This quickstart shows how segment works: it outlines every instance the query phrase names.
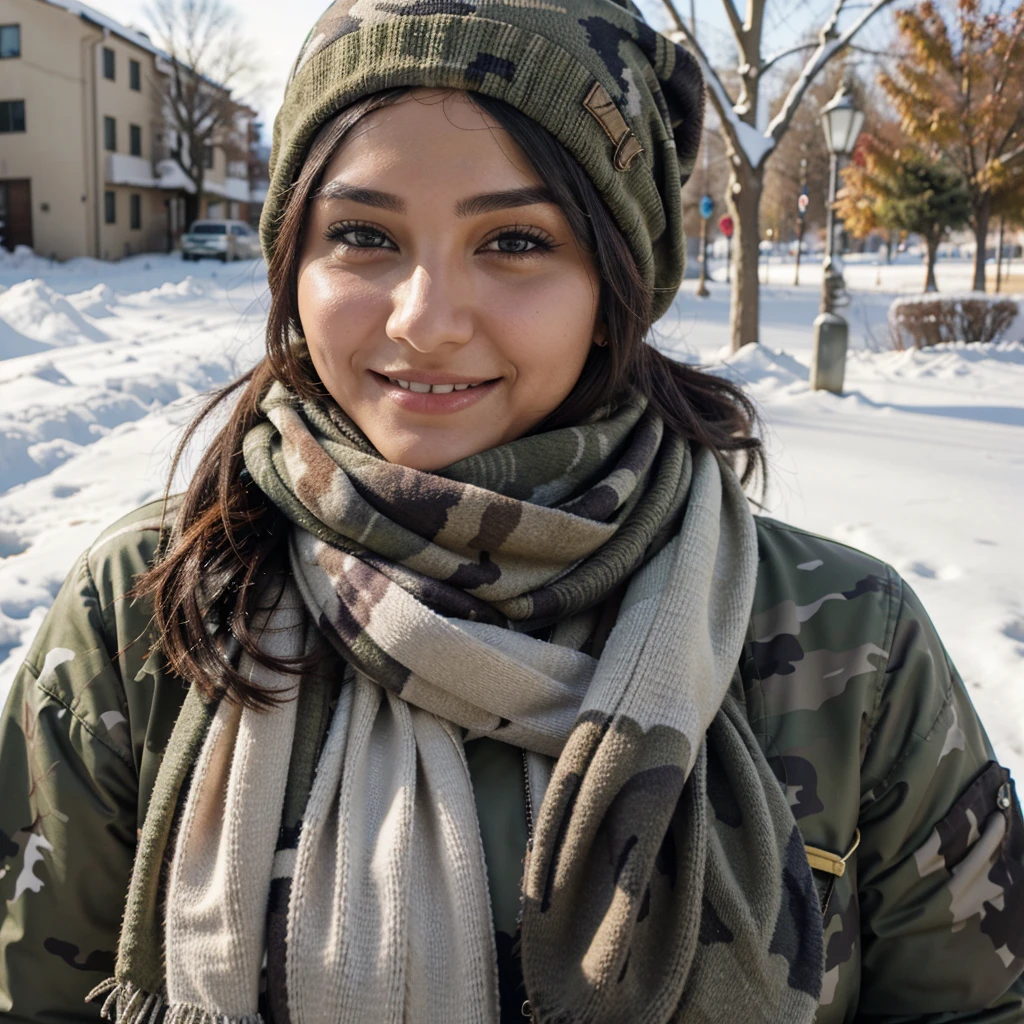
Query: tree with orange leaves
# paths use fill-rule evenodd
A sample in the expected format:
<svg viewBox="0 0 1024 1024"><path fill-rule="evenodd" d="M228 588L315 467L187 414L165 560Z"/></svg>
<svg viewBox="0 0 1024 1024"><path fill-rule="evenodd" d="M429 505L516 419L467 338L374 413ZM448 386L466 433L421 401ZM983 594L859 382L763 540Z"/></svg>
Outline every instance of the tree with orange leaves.
<svg viewBox="0 0 1024 1024"><path fill-rule="evenodd" d="M921 235L926 247L926 269L924 291L937 291L934 269L939 244L950 230L962 228L969 222L971 213L970 196L961 174L948 160L934 161L911 145L896 143L876 135L861 136L853 161L842 173L844 186L837 196L836 210L847 230L856 237L862 237L879 228Z"/></svg>
<svg viewBox="0 0 1024 1024"><path fill-rule="evenodd" d="M935 162L945 158L961 174L970 198L970 222L977 244L972 288L984 292L986 243L992 216L1022 184L1017 169L1024 164L1024 0L1011 11L986 9L979 0L956 0L950 26L932 0L925 0L916 7L898 13L897 21L905 52L892 75L881 75L880 82L899 113L904 134Z"/></svg>

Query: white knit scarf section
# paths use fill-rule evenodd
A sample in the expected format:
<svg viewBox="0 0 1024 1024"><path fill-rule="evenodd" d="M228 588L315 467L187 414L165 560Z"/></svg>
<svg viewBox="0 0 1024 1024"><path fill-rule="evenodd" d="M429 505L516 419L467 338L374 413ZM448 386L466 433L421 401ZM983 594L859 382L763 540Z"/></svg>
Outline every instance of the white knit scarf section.
<svg viewBox="0 0 1024 1024"><path fill-rule="evenodd" d="M399 698L360 674L341 689L305 811L298 849L275 854L298 705L289 699L271 713L256 713L222 701L203 745L176 839L168 889L166 931L168 1024L258 1024L258 986L265 953L265 922L271 878L291 873L286 972L291 1024L497 1024L499 1017L495 948L482 844L461 731L496 713L512 719L518 742L534 752L536 797L555 733L564 744L581 707L615 711L625 706L645 728L662 721L686 732L696 752L726 692L742 646L756 574L755 529L738 482L705 451L698 454L683 530L664 550L633 576L600 662L579 653L496 628L442 618L421 638L453 637L446 662L434 649ZM282 658L304 653L309 625L307 587L324 584L315 578L316 540L300 535L292 565L302 580L290 583L264 625L263 649ZM295 681L243 659L240 670L269 691L287 690ZM406 620L400 645L414 644L419 626ZM435 615L410 597L418 617ZM520 685L531 695L516 705Z"/></svg>

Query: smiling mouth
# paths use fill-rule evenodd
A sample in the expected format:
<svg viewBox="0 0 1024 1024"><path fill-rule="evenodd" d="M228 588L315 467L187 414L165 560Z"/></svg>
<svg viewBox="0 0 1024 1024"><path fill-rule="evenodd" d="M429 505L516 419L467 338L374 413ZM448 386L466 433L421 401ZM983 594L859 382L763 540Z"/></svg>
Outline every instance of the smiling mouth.
<svg viewBox="0 0 1024 1024"><path fill-rule="evenodd" d="M417 393L447 394L456 391L466 390L481 385L461 384L438 384L432 385L419 382L411 382L396 378L387 377L390 383L397 384L404 389Z"/></svg>
<svg viewBox="0 0 1024 1024"><path fill-rule="evenodd" d="M424 394L446 394L479 388L485 385L495 383L498 378L471 383L467 382L453 382L431 383L419 381L413 381L378 373L378 377L413 393Z"/></svg>

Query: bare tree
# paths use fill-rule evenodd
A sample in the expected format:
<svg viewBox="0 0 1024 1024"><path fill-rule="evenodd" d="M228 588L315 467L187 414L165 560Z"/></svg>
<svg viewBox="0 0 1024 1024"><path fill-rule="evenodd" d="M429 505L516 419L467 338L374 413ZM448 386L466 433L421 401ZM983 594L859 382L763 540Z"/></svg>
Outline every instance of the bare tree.
<svg viewBox="0 0 1024 1024"><path fill-rule="evenodd" d="M695 38L690 26L683 18L673 0L662 0L675 29L669 34L692 50L703 70L712 104L719 116L726 141L731 171L728 203L736 225L733 258L731 321L731 342L733 350L759 340L759 211L766 165L784 137L814 80L830 61L845 50L868 21L893 0L873 0L865 4L836 0L830 15L816 35L816 41L796 45L772 56L762 54L766 0L746 0L745 14L742 18L734 0L721 0L732 31L738 54L736 99L731 96L723 79ZM757 127L757 112L764 75L775 65L786 58L811 51L776 114L762 133ZM848 7L860 13L842 32L838 24Z"/></svg>
<svg viewBox="0 0 1024 1024"><path fill-rule="evenodd" d="M253 70L252 48L243 35L238 14L222 0L156 0L148 13L170 62L160 96L172 133L170 154L193 187L185 193L186 224L199 217L211 155L215 146L223 148L229 161L249 160L247 132L240 130L240 119L250 111L246 105L231 94Z"/></svg>
<svg viewBox="0 0 1024 1024"><path fill-rule="evenodd" d="M804 102L797 111L791 124L766 166L759 215L760 224L773 229L775 238L783 242L793 240L798 232L798 198L805 184L807 188L809 203L805 217L805 227L811 238L824 231L829 177L829 157L820 119L821 110L835 92L843 75L843 68L837 63L827 69L810 89ZM777 95L775 105L781 104L799 71L794 69L780 81L781 95Z"/></svg>

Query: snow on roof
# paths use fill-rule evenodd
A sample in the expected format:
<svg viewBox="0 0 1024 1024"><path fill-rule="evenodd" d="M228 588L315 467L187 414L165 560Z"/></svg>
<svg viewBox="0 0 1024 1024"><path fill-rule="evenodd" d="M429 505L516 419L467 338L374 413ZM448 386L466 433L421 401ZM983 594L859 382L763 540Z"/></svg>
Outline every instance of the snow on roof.
<svg viewBox="0 0 1024 1024"><path fill-rule="evenodd" d="M150 38L143 31L123 25L113 18L78 0L43 0L53 6L58 7L116 35L133 44L161 58L169 60L169 56L152 42Z"/></svg>
<svg viewBox="0 0 1024 1024"><path fill-rule="evenodd" d="M148 35L142 30L124 25L108 15L78 0L42 0L44 2L67 11L153 54L164 61L171 62L172 58L167 52L154 44ZM203 76L204 80L220 90L224 87L207 76ZM253 109L252 114L257 114Z"/></svg>

